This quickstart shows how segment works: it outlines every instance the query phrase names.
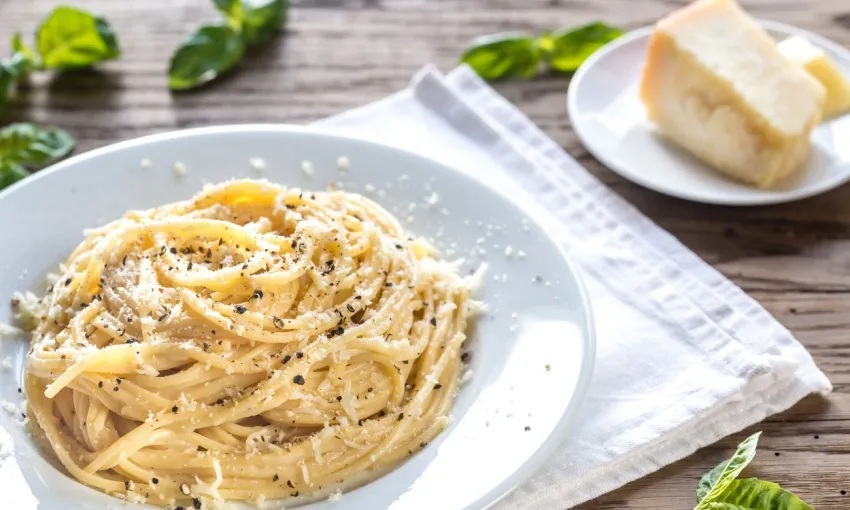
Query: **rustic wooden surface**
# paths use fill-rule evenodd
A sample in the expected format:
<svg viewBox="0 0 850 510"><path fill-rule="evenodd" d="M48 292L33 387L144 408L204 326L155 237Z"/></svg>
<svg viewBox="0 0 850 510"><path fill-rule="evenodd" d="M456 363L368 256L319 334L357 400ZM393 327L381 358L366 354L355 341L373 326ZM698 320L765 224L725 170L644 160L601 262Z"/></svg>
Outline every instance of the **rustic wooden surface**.
<svg viewBox="0 0 850 510"><path fill-rule="evenodd" d="M251 52L237 73L194 93L172 94L167 90L165 72L171 50L197 22L215 16L209 0L77 0L70 3L104 14L118 31L124 58L93 71L55 77L39 75L0 117L0 123L24 120L54 124L71 132L79 142L79 151L142 135L192 126L245 122L307 122L373 101L403 87L418 68L429 61L450 70L465 43L474 35L517 29L539 30L599 19L631 29L647 25L684 1L667 0L296 0L285 35L263 48ZM796 204L744 209L697 205L662 196L631 184L604 168L579 145L562 107L568 78L556 77L500 84L497 88L593 173L755 297L806 345L836 388L827 398L811 397L785 413L582 507L589 509L688 509L693 507L698 476L724 458L745 434L760 429L766 432L752 472L794 490L819 510L850 508L850 224L850 186ZM754 0L742 2L755 16L796 24L850 47L850 4L845 0ZM50 0L0 1L0 54L8 54L8 36L20 29L29 40L39 19L58 2Z"/></svg>

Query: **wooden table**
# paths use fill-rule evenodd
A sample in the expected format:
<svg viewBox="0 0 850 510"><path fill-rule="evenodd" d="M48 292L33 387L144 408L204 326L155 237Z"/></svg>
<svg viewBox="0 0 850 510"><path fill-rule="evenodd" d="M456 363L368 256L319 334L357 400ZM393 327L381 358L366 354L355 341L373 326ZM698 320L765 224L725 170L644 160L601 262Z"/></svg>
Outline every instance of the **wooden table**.
<svg viewBox="0 0 850 510"><path fill-rule="evenodd" d="M133 137L185 127L238 122L307 122L373 101L402 88L418 68L430 61L448 71L471 36L512 29L540 30L600 19L630 29L647 25L684 1L672 0L300 0L291 11L287 34L266 47L250 52L238 72L195 93L169 94L165 73L171 51L197 22L215 16L209 0L76 0L70 3L105 15L117 30L124 53L122 60L102 66L100 70L56 77L39 76L0 117L2 123L24 120L58 125L77 137L80 152ZM568 79L562 77L499 84L497 88L599 178L756 298L805 344L836 387L827 398L809 397L791 410L586 505L581 508L613 508L691 509L695 503L694 489L699 476L726 456L746 433L764 429L762 447L751 472L792 489L819 510L850 508L850 225L850 186L796 204L746 209L703 206L669 198L638 187L608 171L583 149L571 131L563 106ZM755 16L796 24L850 47L850 4L845 0L751 0L743 3ZM8 54L8 36L20 29L30 41L38 20L58 2L52 0L0 1L0 54Z"/></svg>

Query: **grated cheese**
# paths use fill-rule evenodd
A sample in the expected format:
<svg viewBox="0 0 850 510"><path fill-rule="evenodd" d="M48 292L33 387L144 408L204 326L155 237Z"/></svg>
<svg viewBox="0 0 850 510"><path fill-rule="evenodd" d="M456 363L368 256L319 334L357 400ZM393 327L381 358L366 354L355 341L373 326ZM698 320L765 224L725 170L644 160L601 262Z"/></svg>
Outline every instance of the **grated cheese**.
<svg viewBox="0 0 850 510"><path fill-rule="evenodd" d="M183 163L179 161L175 163L173 168L175 172L178 176L182 176L186 174L187 169L184 163Z"/></svg>
<svg viewBox="0 0 850 510"><path fill-rule="evenodd" d="M143 158L140 163L143 169L144 168L149 168L153 165L152 164L151 160L147 158Z"/></svg>
<svg viewBox="0 0 850 510"><path fill-rule="evenodd" d="M264 159L258 157L249 158L249 163L253 171L263 171L266 167L266 163Z"/></svg>
<svg viewBox="0 0 850 510"><path fill-rule="evenodd" d="M310 161L306 160L303 160L301 166L303 173L309 177L310 177L314 175L314 170L313 165Z"/></svg>

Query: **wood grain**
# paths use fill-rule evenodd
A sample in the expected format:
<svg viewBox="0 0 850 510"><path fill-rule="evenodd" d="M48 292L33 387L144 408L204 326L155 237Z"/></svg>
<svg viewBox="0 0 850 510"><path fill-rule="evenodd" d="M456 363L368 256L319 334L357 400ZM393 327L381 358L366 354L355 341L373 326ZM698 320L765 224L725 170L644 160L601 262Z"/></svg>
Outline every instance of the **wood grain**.
<svg viewBox="0 0 850 510"><path fill-rule="evenodd" d="M629 28L645 26L685 1L673 0L304 0L294 3L286 34L267 46L250 52L237 72L197 92L173 94L167 90L165 72L171 51L196 23L216 16L208 0L77 0L72 3L107 16L119 35L125 56L94 71L55 76L45 73L34 78L0 116L0 123L25 120L61 126L77 137L80 152L131 137L192 126L247 122L307 122L373 101L403 87L421 65L431 62L448 71L467 41L476 35L505 30L540 30L598 19ZM689 509L695 504L694 488L700 475L727 455L747 432L766 431L752 472L790 487L819 510L848 510L850 502L850 472L850 190L847 186L818 197L789 205L747 208L725 208L687 203L637 187L602 167L576 140L562 106L568 78L546 77L530 81L502 83L496 87L595 175L747 291L799 337L835 385L835 392L826 398L810 397L789 411L582 507L588 509ZM799 25L850 47L850 4L845 0L752 0L742 2L756 16ZM8 54L8 36L21 30L29 41L41 17L55 5L55 1L33 0L26 2L0 1L0 54Z"/></svg>

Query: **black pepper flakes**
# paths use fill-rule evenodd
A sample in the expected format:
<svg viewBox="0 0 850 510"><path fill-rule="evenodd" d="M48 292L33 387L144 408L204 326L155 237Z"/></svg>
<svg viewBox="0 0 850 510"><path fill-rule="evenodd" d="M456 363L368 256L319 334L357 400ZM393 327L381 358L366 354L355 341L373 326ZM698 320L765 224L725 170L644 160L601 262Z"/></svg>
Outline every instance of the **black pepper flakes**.
<svg viewBox="0 0 850 510"><path fill-rule="evenodd" d="M252 295L251 298L254 299L261 299L263 296L263 292L260 290L255 290Z"/></svg>
<svg viewBox="0 0 850 510"><path fill-rule="evenodd" d="M171 409L174 414L175 412L175 415L178 411L179 410L177 405L174 405Z"/></svg>
<svg viewBox="0 0 850 510"><path fill-rule="evenodd" d="M130 338L124 343L128 344L139 343L139 340L135 338Z"/></svg>
<svg viewBox="0 0 850 510"><path fill-rule="evenodd" d="M303 376L299 374L300 375L296 375L293 379L293 382L298 385L303 385L305 384L305 380Z"/></svg>
<svg viewBox="0 0 850 510"><path fill-rule="evenodd" d="M531 427L529 426L525 426L524 429L526 431L530 431L531 429Z"/></svg>
<svg viewBox="0 0 850 510"><path fill-rule="evenodd" d="M440 383L436 383L433 388L434 390L438 390L442 388L442 386Z"/></svg>
<svg viewBox="0 0 850 510"><path fill-rule="evenodd" d="M403 420L404 416L404 414L403 413L399 413L397 420L399 421Z"/></svg>
<svg viewBox="0 0 850 510"><path fill-rule="evenodd" d="M205 342L203 344L203 348L204 352L208 352L210 347L209 343Z"/></svg>
<svg viewBox="0 0 850 510"><path fill-rule="evenodd" d="M220 398L216 400L216 404L218 405L222 405L224 404L224 400Z"/></svg>
<svg viewBox="0 0 850 510"><path fill-rule="evenodd" d="M119 387L117 386L116 385L113 389L113 391L117 392L118 390L119 392Z"/></svg>
<svg viewBox="0 0 850 510"><path fill-rule="evenodd" d="M336 396L336 399L339 403L342 399L342 396L338 396L340 395Z"/></svg>
<svg viewBox="0 0 850 510"><path fill-rule="evenodd" d="M470 353L469 352L465 352L463 353L462 353L460 358L462 362L466 362L469 358L470 357Z"/></svg>
<svg viewBox="0 0 850 510"><path fill-rule="evenodd" d="M193 265L194 264L190 261L187 266L187 270L192 270Z"/></svg>
<svg viewBox="0 0 850 510"><path fill-rule="evenodd" d="M380 416L378 417L384 417L386 414L385 410L381 410L378 415Z"/></svg>
<svg viewBox="0 0 850 510"><path fill-rule="evenodd" d="M279 479L279 475L277 474L275 474L272 479L274 481L272 482L277 482Z"/></svg>
<svg viewBox="0 0 850 510"><path fill-rule="evenodd" d="M290 355L285 355L283 359L282 360L282 364L285 364L289 362L292 358L292 356Z"/></svg>
<svg viewBox="0 0 850 510"><path fill-rule="evenodd" d="M247 308L241 305L235 305L234 307L234 311L239 314L244 314L247 310Z"/></svg>
<svg viewBox="0 0 850 510"><path fill-rule="evenodd" d="M299 352L301 351L297 352L296 353L296 358L298 359L302 359L304 355L303 352Z"/></svg>
<svg viewBox="0 0 850 510"><path fill-rule="evenodd" d="M103 388L103 381L99 381L98 384L98 388Z"/></svg>
<svg viewBox="0 0 850 510"><path fill-rule="evenodd" d="M435 326L437 325L437 321L436 318L432 317L430 320L430 324L433 326Z"/></svg>
<svg viewBox="0 0 850 510"><path fill-rule="evenodd" d="M346 305L346 308L350 313L354 313L355 311L355 309L350 303Z"/></svg>
<svg viewBox="0 0 850 510"><path fill-rule="evenodd" d="M171 254L175 254L177 253L177 249L175 247L171 247L169 251L170 251Z"/></svg>
<svg viewBox="0 0 850 510"><path fill-rule="evenodd" d="M193 506L196 510L200 510L201 508L201 500L196 497L195 496L192 500Z"/></svg>
<svg viewBox="0 0 850 510"><path fill-rule="evenodd" d="M159 482L158 478L154 477L155 478L151 478L153 479L151 480L154 485L155 483L155 485L159 483Z"/></svg>
<svg viewBox="0 0 850 510"><path fill-rule="evenodd" d="M274 326L279 329L283 329L285 325L284 321L280 318L276 316L273 316L272 319Z"/></svg>
<svg viewBox="0 0 850 510"><path fill-rule="evenodd" d="M294 486L291 481L292 480L287 480L287 484L290 488L294 488Z"/></svg>

